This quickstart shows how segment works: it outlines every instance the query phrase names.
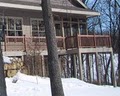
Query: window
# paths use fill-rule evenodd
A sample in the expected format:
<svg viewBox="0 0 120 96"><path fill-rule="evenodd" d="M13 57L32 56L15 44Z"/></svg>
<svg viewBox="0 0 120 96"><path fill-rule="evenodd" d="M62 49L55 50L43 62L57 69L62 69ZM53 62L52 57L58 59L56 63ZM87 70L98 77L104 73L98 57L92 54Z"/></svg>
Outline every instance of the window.
<svg viewBox="0 0 120 96"><path fill-rule="evenodd" d="M15 23L16 29L17 30L22 30L22 20L20 19L16 19Z"/></svg>
<svg viewBox="0 0 120 96"><path fill-rule="evenodd" d="M72 23L72 30L73 36L76 36L77 35L79 31L78 30L78 23Z"/></svg>
<svg viewBox="0 0 120 96"><path fill-rule="evenodd" d="M3 24L3 18L0 18L0 30L2 30Z"/></svg>
<svg viewBox="0 0 120 96"><path fill-rule="evenodd" d="M80 31L81 36L82 35L86 35L86 25L85 24L81 24L79 25Z"/></svg>
<svg viewBox="0 0 120 96"><path fill-rule="evenodd" d="M4 41L5 33L4 35L5 29L4 31L5 27L5 23L3 22L5 22L4 18L0 18L0 41Z"/></svg>
<svg viewBox="0 0 120 96"><path fill-rule="evenodd" d="M55 24L56 36L63 36L62 31L62 27L60 23L57 23Z"/></svg>
<svg viewBox="0 0 120 96"><path fill-rule="evenodd" d="M68 22L64 22L63 25L64 29L64 33L65 37L70 36L71 36L71 32L70 23Z"/></svg>
<svg viewBox="0 0 120 96"><path fill-rule="evenodd" d="M86 31L86 20L84 19L79 19L79 24L80 34L82 35L86 35L87 34Z"/></svg>
<svg viewBox="0 0 120 96"><path fill-rule="evenodd" d="M37 19L33 19L31 20L32 32L32 36L37 36L44 37L45 35L45 28L43 20Z"/></svg>
<svg viewBox="0 0 120 96"><path fill-rule="evenodd" d="M11 36L22 36L23 35L22 30L22 18L12 17L5 17L4 20L5 29L6 35ZM2 17L0 17L0 31L2 28Z"/></svg>
<svg viewBox="0 0 120 96"><path fill-rule="evenodd" d="M10 18L8 18L8 29L10 30L14 30L14 19Z"/></svg>
<svg viewBox="0 0 120 96"><path fill-rule="evenodd" d="M73 17L75 18L70 17L72 18L69 17L67 18L63 18L63 22L64 34L65 37L70 36L75 36L79 33L79 29L78 24L79 26L78 19L78 18Z"/></svg>

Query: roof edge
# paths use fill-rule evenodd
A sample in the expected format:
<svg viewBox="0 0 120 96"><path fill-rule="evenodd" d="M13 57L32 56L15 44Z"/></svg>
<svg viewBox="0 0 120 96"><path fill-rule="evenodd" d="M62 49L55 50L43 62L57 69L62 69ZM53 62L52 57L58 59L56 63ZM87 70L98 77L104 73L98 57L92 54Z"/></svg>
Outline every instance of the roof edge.
<svg viewBox="0 0 120 96"><path fill-rule="evenodd" d="M79 14L83 15L92 16L97 16L101 14L98 12L92 11L94 12L90 11L86 11L82 10L84 11L78 10L71 10L67 9L66 11L66 9L58 8L52 8L53 13L54 12L67 13ZM42 8L39 6L34 6L26 5L16 4L6 3L0 2L0 7L7 8L11 8L22 9L31 10L42 11Z"/></svg>
<svg viewBox="0 0 120 96"><path fill-rule="evenodd" d="M83 7L87 9L88 7L80 0L75 0L83 6Z"/></svg>

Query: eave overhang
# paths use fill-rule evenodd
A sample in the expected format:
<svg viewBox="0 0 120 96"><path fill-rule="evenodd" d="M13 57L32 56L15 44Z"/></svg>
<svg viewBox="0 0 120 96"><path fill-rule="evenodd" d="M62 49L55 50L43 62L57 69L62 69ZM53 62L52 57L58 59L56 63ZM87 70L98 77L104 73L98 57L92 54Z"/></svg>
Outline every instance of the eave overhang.
<svg viewBox="0 0 120 96"><path fill-rule="evenodd" d="M77 8L77 10L66 8L67 9L63 8L65 9L61 8L54 8L53 6L52 10L53 12L62 13L76 14L80 15L84 15L88 17L92 16L96 16L100 15L100 13L95 11L92 11L87 9L79 10ZM40 5L38 6L26 5L18 4L8 3L0 2L0 7L1 7L5 9L11 8L18 9L30 10L41 11L42 11L42 9Z"/></svg>

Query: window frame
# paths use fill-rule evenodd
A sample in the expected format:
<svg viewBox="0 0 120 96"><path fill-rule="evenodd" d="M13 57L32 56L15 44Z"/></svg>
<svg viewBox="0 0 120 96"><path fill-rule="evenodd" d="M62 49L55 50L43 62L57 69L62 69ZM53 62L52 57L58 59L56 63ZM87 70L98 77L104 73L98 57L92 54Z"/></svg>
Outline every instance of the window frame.
<svg viewBox="0 0 120 96"><path fill-rule="evenodd" d="M45 29L44 22L42 18L30 18L30 22L31 30L31 36L36 37L45 37ZM32 24L33 26L32 21L35 20L37 21L37 29L33 29ZM38 22L43 22L43 26L42 24L43 29L40 30L40 26L39 25L40 23ZM34 36L33 33L34 32L38 33L37 34L37 35Z"/></svg>
<svg viewBox="0 0 120 96"><path fill-rule="evenodd" d="M16 17L6 16L2 17L4 16L0 16L0 18L4 18L6 22L5 23L5 31L7 36L18 36L23 36L23 18L21 17ZM17 29L16 24L17 19L21 20L21 29L19 30ZM14 29L9 29L9 21L7 20L12 19L14 21L13 28ZM18 34L18 35L17 34L19 31L21 35ZM11 34L11 31L13 35L9 35ZM1 27L0 30L2 30Z"/></svg>

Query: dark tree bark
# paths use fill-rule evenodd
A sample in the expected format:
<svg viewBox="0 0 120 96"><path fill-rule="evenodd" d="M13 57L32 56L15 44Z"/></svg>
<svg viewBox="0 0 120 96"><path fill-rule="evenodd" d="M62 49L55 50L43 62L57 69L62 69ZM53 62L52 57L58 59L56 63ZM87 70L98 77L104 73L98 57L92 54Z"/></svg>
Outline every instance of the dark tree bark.
<svg viewBox="0 0 120 96"><path fill-rule="evenodd" d="M120 85L120 12L119 15L119 30L118 43L118 78L119 76L118 81L118 85Z"/></svg>
<svg viewBox="0 0 120 96"><path fill-rule="evenodd" d="M0 41L0 96L7 96L6 91L5 77L4 72L4 67L2 54L1 43Z"/></svg>
<svg viewBox="0 0 120 96"><path fill-rule="evenodd" d="M52 12L50 2L50 0L42 0L42 3L43 17L45 25L46 40L47 42L48 58L48 65L50 80L51 86L52 96L64 96L64 94L61 80L60 67L58 61L58 54L57 47L56 36L54 28Z"/></svg>
<svg viewBox="0 0 120 96"><path fill-rule="evenodd" d="M120 87L120 2L119 4L118 0L115 0L115 12L117 8L117 5L119 9L118 18L119 22L118 20L118 84Z"/></svg>

